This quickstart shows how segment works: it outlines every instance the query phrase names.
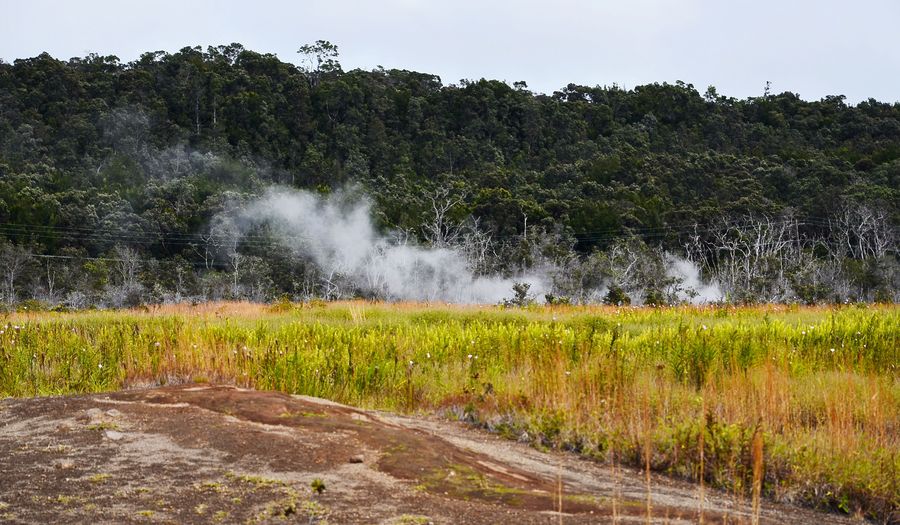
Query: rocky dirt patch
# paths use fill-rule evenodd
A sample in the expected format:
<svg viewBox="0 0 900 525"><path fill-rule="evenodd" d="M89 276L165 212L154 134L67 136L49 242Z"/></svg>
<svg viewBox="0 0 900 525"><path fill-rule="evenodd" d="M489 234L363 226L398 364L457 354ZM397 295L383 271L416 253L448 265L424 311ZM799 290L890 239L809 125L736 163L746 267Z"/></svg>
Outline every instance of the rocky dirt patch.
<svg viewBox="0 0 900 525"><path fill-rule="evenodd" d="M0 404L0 523L285 523L371 523L394 524L569 523L646 522L647 487L640 473L621 470L615 474L607 467L566 454L548 454L452 423L359 410L318 399L220 386L190 385L85 396L3 400ZM654 476L650 501L654 522L693 523L700 518L697 487ZM749 505L708 490L702 515L706 523L750 523ZM844 523L850 520L795 508L766 505L762 523Z"/></svg>

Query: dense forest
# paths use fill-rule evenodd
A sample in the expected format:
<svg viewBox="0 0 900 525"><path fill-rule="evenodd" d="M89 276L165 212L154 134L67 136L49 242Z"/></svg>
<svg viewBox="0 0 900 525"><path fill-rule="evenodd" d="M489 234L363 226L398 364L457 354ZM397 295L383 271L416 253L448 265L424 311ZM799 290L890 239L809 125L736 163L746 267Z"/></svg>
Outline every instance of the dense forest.
<svg viewBox="0 0 900 525"><path fill-rule="evenodd" d="M300 48L299 66L235 45L146 53L133 63L98 54L62 61L45 54L0 65L0 270L4 303L66 307L113 306L180 300L385 296L352 280L343 283L257 225L252 232L216 228L226 216L275 186L309 191L317 195L352 194L368 198L378 232L420 246L455 250L464 255L474 275L501 275L511 278L539 269L551 282L540 301L666 303L690 297L685 275L671 270L683 263L697 269L702 283L714 283L730 302L782 301L789 302L897 301L900 287L897 246L900 217L900 104L869 100L850 106L841 95L808 102L789 92L774 94L762 86L758 97L740 100L680 82L623 88L569 85L551 94L532 93L525 83L481 79L445 85L438 76L402 70L342 71L335 45L321 41ZM527 287L518 286L513 302L531 301Z"/></svg>

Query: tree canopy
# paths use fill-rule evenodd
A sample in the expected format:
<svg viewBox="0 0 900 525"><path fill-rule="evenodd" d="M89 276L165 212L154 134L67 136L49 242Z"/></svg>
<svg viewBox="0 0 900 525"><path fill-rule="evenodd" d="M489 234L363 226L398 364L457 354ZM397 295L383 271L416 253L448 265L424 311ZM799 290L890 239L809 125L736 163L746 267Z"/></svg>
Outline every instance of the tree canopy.
<svg viewBox="0 0 900 525"><path fill-rule="evenodd" d="M900 224L900 106L869 99L851 107L841 95L808 102L789 92L738 100L680 82L643 85L632 88L569 85L551 94L530 93L525 83L482 79L446 84L436 75L395 69L342 71L335 44L322 41L300 47L301 67L235 44L207 48L187 47L175 53L149 52L132 62L95 54L63 61L46 54L0 64L0 237L40 254L100 258L121 243L133 246L146 258L191 268L210 265L191 240L209 231L211 219L236 197L253 195L274 184L327 192L354 184L372 197L381 228L420 232L432 208L427 196L444 187L461 197L451 213L458 218L475 216L495 240L518 239L531 227L560 233L582 255L606 249L625 236L675 248L683 246L685 231L729 217L793 215L805 232L822 232L837 206L854 202L884 211L890 229Z"/></svg>

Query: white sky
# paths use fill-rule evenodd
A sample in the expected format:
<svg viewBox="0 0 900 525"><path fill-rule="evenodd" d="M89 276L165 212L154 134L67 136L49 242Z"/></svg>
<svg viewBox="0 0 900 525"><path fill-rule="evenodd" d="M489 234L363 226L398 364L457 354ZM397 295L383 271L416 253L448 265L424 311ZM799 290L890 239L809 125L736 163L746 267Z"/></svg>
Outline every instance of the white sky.
<svg viewBox="0 0 900 525"><path fill-rule="evenodd" d="M311 0L281 1L143 0L139 2L100 0L0 0L0 57L8 62L45 52L62 59L94 52L131 61L147 50L176 51L185 46L239 43L254 51L276 53L282 60L298 63L297 47L322 38L338 45L343 69L401 68L436 74L447 84L469 79L525 80L532 90L549 93L571 82L586 85L618 85L629 88L644 83L681 80L694 84L701 93L712 83L721 94L740 98L761 95L768 79L774 92L791 91L810 101L832 94L845 94L851 104L871 97L888 102L900 101L900 0L564 0L538 2L533 0Z"/></svg>

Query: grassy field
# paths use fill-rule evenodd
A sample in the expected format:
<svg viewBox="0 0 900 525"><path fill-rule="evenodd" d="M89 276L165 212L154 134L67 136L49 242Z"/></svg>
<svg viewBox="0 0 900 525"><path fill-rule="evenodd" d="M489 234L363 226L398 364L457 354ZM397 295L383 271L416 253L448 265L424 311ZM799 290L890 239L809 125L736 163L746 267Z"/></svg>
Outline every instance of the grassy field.
<svg viewBox="0 0 900 525"><path fill-rule="evenodd" d="M104 391L143 385L191 381L223 382L318 396L357 406L402 411L438 411L539 446L567 449L616 465L631 465L723 488L748 505L759 496L889 521L900 518L900 308L885 306L815 308L777 306L638 309L605 307L547 307L518 310L500 308L351 303L269 306L237 303L162 307L148 311L7 314L0 323L0 396L25 396Z"/></svg>

